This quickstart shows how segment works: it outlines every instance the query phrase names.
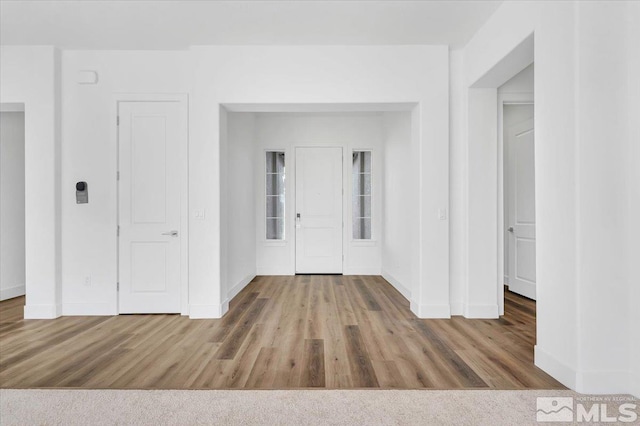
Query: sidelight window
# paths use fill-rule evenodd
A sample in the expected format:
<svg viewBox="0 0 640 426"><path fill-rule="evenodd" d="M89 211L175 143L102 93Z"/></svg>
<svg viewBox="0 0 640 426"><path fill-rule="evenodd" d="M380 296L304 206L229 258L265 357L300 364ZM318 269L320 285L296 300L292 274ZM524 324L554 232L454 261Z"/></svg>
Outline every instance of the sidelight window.
<svg viewBox="0 0 640 426"><path fill-rule="evenodd" d="M372 237L372 232L371 209L372 205L371 196L372 192L371 155L371 151L354 151L352 155L352 233L353 239L360 240L370 240Z"/></svg>
<svg viewBox="0 0 640 426"><path fill-rule="evenodd" d="M285 236L285 153L281 151L268 151L266 154L266 240L284 240Z"/></svg>

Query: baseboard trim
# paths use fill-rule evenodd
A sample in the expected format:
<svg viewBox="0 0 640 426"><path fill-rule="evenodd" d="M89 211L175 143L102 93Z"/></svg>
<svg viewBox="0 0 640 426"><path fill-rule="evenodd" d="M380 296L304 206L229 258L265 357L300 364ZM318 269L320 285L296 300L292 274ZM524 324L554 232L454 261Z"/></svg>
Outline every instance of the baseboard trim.
<svg viewBox="0 0 640 426"><path fill-rule="evenodd" d="M451 305L451 315L454 316L463 316L464 314L464 303L461 301L457 301L455 302L451 302L450 307Z"/></svg>
<svg viewBox="0 0 640 426"><path fill-rule="evenodd" d="M361 268L355 267L353 268L347 268L343 271L343 275L369 275L380 276L381 274L380 268L366 268L368 267Z"/></svg>
<svg viewBox="0 0 640 426"><path fill-rule="evenodd" d="M221 317L228 312L229 308L229 304L232 299L253 280L257 275L256 273L251 273L244 278L239 282L232 287L228 292L225 301L221 304L220 309Z"/></svg>
<svg viewBox="0 0 640 426"><path fill-rule="evenodd" d="M53 319L57 318L61 316L62 309L61 305L30 305L24 305L24 319Z"/></svg>
<svg viewBox="0 0 640 426"><path fill-rule="evenodd" d="M634 397L639 398L640 398L640 374L638 374L630 373L630 392Z"/></svg>
<svg viewBox="0 0 640 426"><path fill-rule="evenodd" d="M558 360L539 346L540 345L534 345L534 364L550 375L564 385L571 389L576 389L576 371L562 362Z"/></svg>
<svg viewBox="0 0 640 426"><path fill-rule="evenodd" d="M6 300L17 297L26 295L25 294L25 292L26 288L24 284L20 284L22 285L19 285L0 290L0 301Z"/></svg>
<svg viewBox="0 0 640 426"><path fill-rule="evenodd" d="M403 295L407 300L411 301L411 292L409 288L404 285L398 280L393 276L387 272L383 270L381 272L381 276Z"/></svg>
<svg viewBox="0 0 640 426"><path fill-rule="evenodd" d="M615 370L611 371L579 371L577 375L576 391L581 393L590 394L625 394L633 392L632 383L632 376L629 371L624 371Z"/></svg>
<svg viewBox="0 0 640 426"><path fill-rule="evenodd" d="M272 267L257 267L256 271L256 275L263 276L286 276L295 275L295 271L286 268Z"/></svg>
<svg viewBox="0 0 640 426"><path fill-rule="evenodd" d="M464 317L472 319L495 319L499 318L499 308L497 304L485 305L470 305L466 304L468 305L464 305Z"/></svg>
<svg viewBox="0 0 640 426"><path fill-rule="evenodd" d="M451 318L451 312L450 305L431 305L423 304L421 305L413 300L410 300L410 308L413 313L419 318L424 319L447 319Z"/></svg>
<svg viewBox="0 0 640 426"><path fill-rule="evenodd" d="M189 307L189 319L218 319L222 317L221 310L221 305L197 305L191 304Z"/></svg>
<svg viewBox="0 0 640 426"><path fill-rule="evenodd" d="M62 315L67 316L109 316L118 315L117 309L112 304L106 303L64 303L62 306Z"/></svg>

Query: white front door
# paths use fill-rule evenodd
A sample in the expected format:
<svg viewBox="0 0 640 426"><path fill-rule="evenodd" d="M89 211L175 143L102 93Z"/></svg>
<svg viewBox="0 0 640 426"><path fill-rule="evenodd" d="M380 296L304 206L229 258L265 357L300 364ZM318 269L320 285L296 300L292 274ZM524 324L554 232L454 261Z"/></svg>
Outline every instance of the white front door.
<svg viewBox="0 0 640 426"><path fill-rule="evenodd" d="M343 166L342 151L341 147L303 148L298 147L296 151L296 171L295 175L296 197L296 215L295 219L296 233L296 273L310 273L317 274L342 273L343 239L342 231L343 225L342 197L343 191L343 179L342 170Z"/></svg>
<svg viewBox="0 0 640 426"><path fill-rule="evenodd" d="M509 238L508 272L509 278L509 290L536 300L536 251L535 228L535 189L534 144L534 124L532 119L508 128L507 140L508 148L508 215L507 230Z"/></svg>
<svg viewBox="0 0 640 426"><path fill-rule="evenodd" d="M186 123L182 114L180 102L120 102L118 110L119 120L118 136L119 144L119 313L179 313L181 309L181 215L182 145L186 144L184 129Z"/></svg>

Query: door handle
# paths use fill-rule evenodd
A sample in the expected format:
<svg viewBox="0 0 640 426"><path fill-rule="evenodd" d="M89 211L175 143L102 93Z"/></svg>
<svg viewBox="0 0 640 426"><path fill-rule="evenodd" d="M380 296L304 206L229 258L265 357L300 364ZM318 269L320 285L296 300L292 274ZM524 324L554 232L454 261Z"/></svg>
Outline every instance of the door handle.
<svg viewBox="0 0 640 426"><path fill-rule="evenodd" d="M508 232L513 233L514 231L514 227L510 227L506 230L508 230Z"/></svg>
<svg viewBox="0 0 640 426"><path fill-rule="evenodd" d="M176 237L178 236L178 232L177 230L174 230L167 232L161 234L167 236Z"/></svg>

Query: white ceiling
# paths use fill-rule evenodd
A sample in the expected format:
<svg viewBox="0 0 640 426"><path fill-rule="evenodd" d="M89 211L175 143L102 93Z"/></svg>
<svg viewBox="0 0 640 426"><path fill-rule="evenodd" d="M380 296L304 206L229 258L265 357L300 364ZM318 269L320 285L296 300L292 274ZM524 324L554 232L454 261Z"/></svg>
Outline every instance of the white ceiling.
<svg viewBox="0 0 640 426"><path fill-rule="evenodd" d="M89 1L16 1L0 0L0 44L53 45L70 49L183 49L191 45L240 44L321 44L331 45L404 44L447 44L456 47L463 46L497 8L501 1L203 1Z"/></svg>

